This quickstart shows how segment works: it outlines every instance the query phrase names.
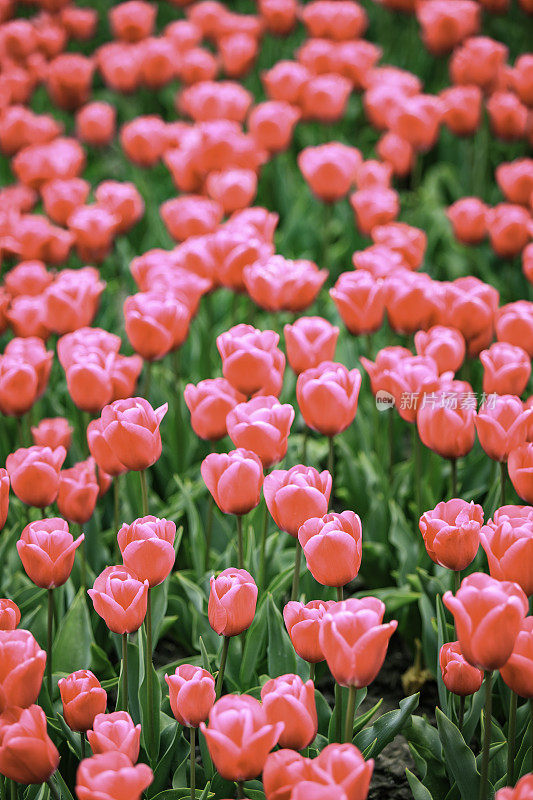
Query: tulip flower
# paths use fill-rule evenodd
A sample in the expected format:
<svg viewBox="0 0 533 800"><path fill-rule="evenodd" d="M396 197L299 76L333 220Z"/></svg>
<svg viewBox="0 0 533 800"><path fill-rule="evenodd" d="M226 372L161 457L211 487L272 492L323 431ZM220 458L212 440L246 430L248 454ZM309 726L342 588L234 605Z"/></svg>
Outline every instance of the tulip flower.
<svg viewBox="0 0 533 800"><path fill-rule="evenodd" d="M25 570L32 581L41 588L52 589L63 584L68 580L73 566L76 548L80 546L85 538L82 534L75 542L69 531L68 524L61 518L50 518L36 521L28 524L23 530L17 545L17 549Z"/></svg>
<svg viewBox="0 0 533 800"><path fill-rule="evenodd" d="M520 586L526 595L533 596L533 572L530 566L530 553L533 547L533 511L528 507L504 506L496 510L493 517L486 525L481 528L480 535L481 544L487 556L491 576L497 580L506 581L512 581Z"/></svg>
<svg viewBox="0 0 533 800"><path fill-rule="evenodd" d="M63 716L68 726L73 730L83 734L92 727L96 715L104 714L107 703L107 695L94 674L89 670L79 670L58 682L63 708Z"/></svg>
<svg viewBox="0 0 533 800"><path fill-rule="evenodd" d="M477 244L483 241L487 233L487 220L488 208L479 198L473 197L463 197L458 200L447 209L447 215L451 223L454 235L458 241L464 244Z"/></svg>
<svg viewBox="0 0 533 800"><path fill-rule="evenodd" d="M431 357L437 365L439 375L448 372L456 372L464 361L466 350L464 338L459 330L436 324L427 331L419 330L413 335L417 355Z"/></svg>
<svg viewBox="0 0 533 800"><path fill-rule="evenodd" d="M307 566L315 579L323 585L329 586L342 587L357 576L361 564L362 552L362 532L360 518L354 512L345 511L339 514L334 513L327 514L321 518L310 518L299 528L298 539L307 562Z"/></svg>
<svg viewBox="0 0 533 800"><path fill-rule="evenodd" d="M396 191L385 187L375 187L368 189L361 189L351 194L349 200L354 212L356 225L363 235L370 235L374 227L389 223L397 218L399 211L399 199Z"/></svg>
<svg viewBox="0 0 533 800"><path fill-rule="evenodd" d="M356 3L349 0L342 0L338 3L331 0L315 0L303 8L301 16L309 37L331 39L337 41L362 38L368 24L368 20L365 10Z"/></svg>
<svg viewBox="0 0 533 800"><path fill-rule="evenodd" d="M298 313L309 307L316 299L328 275L328 270L319 270L315 263L305 259L289 260L280 255L274 255L263 261L257 261L245 267L243 271L243 280L249 295L257 305L269 311L277 311L282 310Z"/></svg>
<svg viewBox="0 0 533 800"><path fill-rule="evenodd" d="M226 420L229 413L237 404L245 401L245 395L239 392L224 378L215 378L201 381L197 384L187 384L184 391L184 398L191 415L191 426L198 437L214 442L222 438L227 434L227 427Z"/></svg>
<svg viewBox="0 0 533 800"><path fill-rule="evenodd" d="M481 506L458 499L453 499L446 502L440 502L433 510L425 512L420 518L419 525L428 555L435 563L452 570L458 572L464 569L473 561L479 548L480 532L483 521L483 510Z"/></svg>
<svg viewBox="0 0 533 800"><path fill-rule="evenodd" d="M0 599L0 630L5 631L11 631L17 628L21 618L21 612L17 605L11 599Z"/></svg>
<svg viewBox="0 0 533 800"><path fill-rule="evenodd" d="M442 122L455 136L471 136L480 127L483 95L479 87L474 85L468 86L450 86L440 92L439 97L442 102Z"/></svg>
<svg viewBox="0 0 533 800"><path fill-rule="evenodd" d="M150 588L158 585L164 581L174 566L175 557L174 542L176 527L174 522L149 515L136 520L130 525L124 523L118 533L118 543L122 555L124 566L134 574L142 581L148 581Z"/></svg>
<svg viewBox="0 0 533 800"><path fill-rule="evenodd" d="M318 727L313 681L309 680L305 684L298 675L289 674L277 677L266 682L261 689L261 699L267 720L271 724L282 722L284 727L278 741L280 747L301 750L309 745L315 738Z"/></svg>
<svg viewBox="0 0 533 800"><path fill-rule="evenodd" d="M533 503L533 445L529 442L521 445L510 451L508 459L508 470L510 479L518 495L528 503Z"/></svg>
<svg viewBox="0 0 533 800"><path fill-rule="evenodd" d="M46 654L39 646L37 642L28 630L0 630L0 650L1 662L3 667L0 679L0 713L12 707L26 708L35 703L40 692L47 658Z"/></svg>
<svg viewBox="0 0 533 800"><path fill-rule="evenodd" d="M138 294L128 297L124 303L124 312L126 333L131 344L135 351L148 361L159 360L170 352L180 347L186 339L189 330L190 314L186 306L177 299L163 295L155 291Z"/></svg>
<svg viewBox="0 0 533 800"><path fill-rule="evenodd" d="M92 102L85 105L76 112L76 134L78 139L86 144L95 147L102 147L108 145L112 140L115 134L116 120L116 110L111 104L104 102Z"/></svg>
<svg viewBox="0 0 533 800"><path fill-rule="evenodd" d="M109 752L119 752L127 756L134 765L138 760L140 746L141 724L135 725L127 711L117 711L109 714L100 713L95 716L92 725L92 729L87 731L87 737L94 755L98 755Z"/></svg>
<svg viewBox="0 0 533 800"><path fill-rule="evenodd" d="M110 475L116 477L125 472L127 468L118 460L109 446L104 436L105 426L101 417L90 421L87 427L87 439L89 450L99 469Z"/></svg>
<svg viewBox="0 0 533 800"><path fill-rule="evenodd" d="M315 368L307 370L299 375L297 383L297 398L299 406L305 421L308 426L331 438L346 429L352 422L355 416L359 391L361 383L361 375L357 368L349 371L344 365L333 362L324 362Z"/></svg>
<svg viewBox="0 0 533 800"><path fill-rule="evenodd" d="M298 109L288 103L279 101L268 101L255 105L248 116L248 128L259 148L275 153L282 152L289 147L292 137L294 128L300 117L300 113Z"/></svg>
<svg viewBox="0 0 533 800"><path fill-rule="evenodd" d="M91 800L97 793L102 800L118 800L126 794L132 800L139 800L147 787L152 783L153 777L152 771L148 765L142 764L133 765L128 756L123 753L115 751L109 751L84 760L79 765L76 776L76 794L79 800Z"/></svg>
<svg viewBox="0 0 533 800"><path fill-rule="evenodd" d="M367 797L374 766L373 758L365 761L360 751L352 743L338 744L334 743L325 747L316 759L316 768L322 773L326 773L330 780L346 793L347 797L359 797L363 799Z"/></svg>
<svg viewBox="0 0 533 800"><path fill-rule="evenodd" d="M32 439L35 445L41 447L50 447L52 450L62 445L67 452L71 445L73 429L66 418L62 417L42 419L37 426L31 426Z"/></svg>
<svg viewBox="0 0 533 800"><path fill-rule="evenodd" d="M7 518L9 507L9 501L10 479L8 472L5 468L0 468L0 532L5 525Z"/></svg>
<svg viewBox="0 0 533 800"><path fill-rule="evenodd" d="M147 595L149 586L148 581L140 582L137 577L124 567L120 566L109 566L96 578L93 588L87 591L93 602L96 613L102 617L110 630L121 635L134 632L140 628L147 611Z"/></svg>
<svg viewBox="0 0 533 800"><path fill-rule="evenodd" d="M383 280L374 278L372 274L362 269L354 272L341 273L334 287L330 290L330 294L345 325L352 335L370 334L378 330L382 326L385 308L385 296Z"/></svg>
<svg viewBox="0 0 533 800"><path fill-rule="evenodd" d="M184 726L197 728L208 716L209 712L215 701L215 681L211 674L202 668L185 664L178 667L172 676L164 675L169 688L169 694L172 711L178 722Z"/></svg>
<svg viewBox="0 0 533 800"><path fill-rule="evenodd" d="M144 471L158 460L161 454L162 447L160 429L160 424L168 409L167 403L154 411L149 402L141 397L118 400L104 407L101 415L103 436L115 458L128 469L140 471L142 484ZM147 503L143 501L143 512L147 513Z"/></svg>
<svg viewBox="0 0 533 800"><path fill-rule="evenodd" d="M337 122L345 112L352 87L351 83L346 77L332 72L326 74L311 76L302 86L298 104L302 112L302 120L316 120L324 124Z"/></svg>
<svg viewBox="0 0 533 800"><path fill-rule="evenodd" d="M0 715L0 773L19 784L39 784L49 780L58 767L60 756L55 746L48 735L45 712L36 704L25 708L11 706Z"/></svg>
<svg viewBox="0 0 533 800"><path fill-rule="evenodd" d="M298 154L298 165L304 177L314 194L321 200L328 203L332 203L347 195L354 183L357 171L362 162L361 152L356 147L350 147L339 142L331 142L314 147L307 147Z"/></svg>
<svg viewBox="0 0 533 800"><path fill-rule="evenodd" d="M531 372L531 360L527 352L520 347L504 342L496 342L487 350L482 351L479 357L484 367L483 384L484 392L489 393L519 395L523 392L528 382Z"/></svg>
<svg viewBox="0 0 533 800"><path fill-rule="evenodd" d="M444 684L449 691L463 698L477 692L481 687L483 680L483 671L469 664L463 655L460 646L460 642L455 642L445 643L441 648L439 654L439 664Z"/></svg>
<svg viewBox="0 0 533 800"><path fill-rule="evenodd" d="M247 695L233 695L229 694L217 701L209 712L209 727L202 723L199 727L206 739L210 755L219 774L227 780L242 781L257 777L262 771L268 754L277 743L285 725L281 721L274 724L269 723L264 709L257 700Z"/></svg>
<svg viewBox="0 0 533 800"><path fill-rule="evenodd" d="M531 773L525 775L519 780L514 788L510 787L503 788L496 792L495 800L527 800L527 798L533 789L533 774Z"/></svg>
<svg viewBox="0 0 533 800"><path fill-rule="evenodd" d="M117 220L116 228L117 234L126 233L142 218L145 208L143 199L134 183L109 180L99 184L95 191L95 198L99 206L104 208L112 214Z"/></svg>
<svg viewBox="0 0 533 800"><path fill-rule="evenodd" d="M314 677L314 665L319 662L325 660L325 656L320 646L319 639L319 633L321 621L325 613L334 605L334 601L323 601L317 600L309 602L305 605L296 601L291 601L284 606L283 615L286 628L296 653L302 658L310 663L312 673L311 677Z"/></svg>
<svg viewBox="0 0 533 800"><path fill-rule="evenodd" d="M319 366L322 362L333 360L339 332L338 327L332 325L326 320L321 317L300 317L291 325L284 325L285 342L288 361L294 372L298 375L306 370Z"/></svg>
<svg viewBox="0 0 533 800"><path fill-rule="evenodd" d="M267 397L258 396L246 402L237 404L227 415L226 422L228 433L232 441L237 448L253 451L260 459L264 468L268 468L284 459L287 449L287 442L291 425L294 419L294 410L290 404L282 404L274 397Z"/></svg>
<svg viewBox="0 0 533 800"><path fill-rule="evenodd" d="M72 522L76 522L81 526L87 522L93 515L99 492L96 473L96 465L94 460L91 456L87 461L80 462L68 469L61 470L57 500L58 508L63 517Z"/></svg>
<svg viewBox="0 0 533 800"><path fill-rule="evenodd" d="M235 389L248 396L257 392L268 383L272 371L280 364L282 372L285 361L283 354L278 349L279 335L272 331L260 331L247 324L239 324L217 337L216 344L222 359L223 375L232 385Z"/></svg>
<svg viewBox="0 0 533 800"><path fill-rule="evenodd" d="M254 618L258 591L257 587L251 575L244 569L228 568L220 573L216 580L213 575L210 580L210 592L208 604L208 614L209 624L218 635L224 637L220 667L217 679L216 693L217 699L221 696L225 666L230 638L243 632L249 628Z"/></svg>

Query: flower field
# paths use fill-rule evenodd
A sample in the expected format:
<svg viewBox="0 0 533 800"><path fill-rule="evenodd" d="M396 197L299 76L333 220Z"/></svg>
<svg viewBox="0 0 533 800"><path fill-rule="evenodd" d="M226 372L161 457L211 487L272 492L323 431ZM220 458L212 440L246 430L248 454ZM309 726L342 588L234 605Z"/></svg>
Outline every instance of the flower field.
<svg viewBox="0 0 533 800"><path fill-rule="evenodd" d="M533 800L533 403L531 369L533 350L533 5L531 0L182 0L0 1L0 800L230 800Z"/></svg>

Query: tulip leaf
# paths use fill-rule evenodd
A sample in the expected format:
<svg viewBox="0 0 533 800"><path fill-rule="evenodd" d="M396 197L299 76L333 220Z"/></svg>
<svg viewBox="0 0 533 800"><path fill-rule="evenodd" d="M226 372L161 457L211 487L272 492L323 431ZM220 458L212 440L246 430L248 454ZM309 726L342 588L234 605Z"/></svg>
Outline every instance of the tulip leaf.
<svg viewBox="0 0 533 800"><path fill-rule="evenodd" d="M91 645L94 641L90 619L87 608L84 589L80 589L60 625L53 644L53 672L69 674L77 670L86 668L91 659Z"/></svg>
<svg viewBox="0 0 533 800"><path fill-rule="evenodd" d="M212 779L215 773L215 772L207 744L207 741L203 733L198 728L198 742L200 749L205 774L208 780Z"/></svg>
<svg viewBox="0 0 533 800"><path fill-rule="evenodd" d="M263 601L256 612L253 622L247 632L246 637L243 657L241 662L240 671L240 680L244 688L248 688L253 681L257 666L263 655L266 644L267 630L267 602Z"/></svg>
<svg viewBox="0 0 533 800"><path fill-rule="evenodd" d="M200 636L199 639L200 652L201 654L202 667L209 672L211 672L211 666L209 656L206 649L202 636Z"/></svg>
<svg viewBox="0 0 533 800"><path fill-rule="evenodd" d="M444 607L440 595L436 595L436 602L437 624L437 659L436 670L439 700L441 708L446 708L447 704L447 697L448 693L443 681L439 658L441 648L447 641L447 631Z"/></svg>
<svg viewBox="0 0 533 800"><path fill-rule="evenodd" d="M362 752L373 743L371 753L373 757L377 756L384 748L388 744L393 741L410 719L411 715L417 707L419 702L419 692L400 701L398 709L385 713L374 722L372 726L364 729L355 737L354 743Z"/></svg>
<svg viewBox="0 0 533 800"><path fill-rule="evenodd" d="M406 768L406 776L413 795L414 800L434 800L430 792L410 770Z"/></svg>
<svg viewBox="0 0 533 800"><path fill-rule="evenodd" d="M62 800L74 800L74 799L70 791L61 774L58 768L51 779L53 781L58 785L59 790Z"/></svg>
<svg viewBox="0 0 533 800"><path fill-rule="evenodd" d="M384 698L380 698L376 704L371 708L367 711L360 715L355 718L354 723L353 736L357 735L367 724L377 712L381 706Z"/></svg>
<svg viewBox="0 0 533 800"><path fill-rule="evenodd" d="M173 767L183 760L183 758L187 758L189 753L189 745L183 734L181 726L175 723L173 735L171 741L157 765L154 771L154 776L152 784L148 788L146 792L147 797L150 798L162 791L165 785L169 784L169 777Z"/></svg>
<svg viewBox="0 0 533 800"><path fill-rule="evenodd" d="M439 734L448 768L457 784L462 800L470 800L478 795L480 776L478 771L474 754L465 742L460 731L437 706L436 711L436 717Z"/></svg>
<svg viewBox="0 0 533 800"><path fill-rule="evenodd" d="M139 675L143 677L139 690L139 698L143 745L152 766L156 763L159 754L160 734L161 684L151 661L150 667L151 695L153 712L152 716L153 724L153 729L151 740L149 740L148 680L145 668L146 636L144 626L140 629L139 666Z"/></svg>
<svg viewBox="0 0 533 800"><path fill-rule="evenodd" d="M158 793L158 794L153 797L153 800L181 800L184 798L189 798L191 795L191 789L186 787L181 788L167 789ZM199 798L199 800L204 800L215 795L209 791L205 795L205 789L196 788L195 793L195 797Z"/></svg>
<svg viewBox="0 0 533 800"><path fill-rule="evenodd" d="M276 607L272 595L269 594L267 600L267 618L268 640L267 651L268 671L269 677L276 677L284 674L295 673L296 669L296 657L294 649L286 631L280 611Z"/></svg>

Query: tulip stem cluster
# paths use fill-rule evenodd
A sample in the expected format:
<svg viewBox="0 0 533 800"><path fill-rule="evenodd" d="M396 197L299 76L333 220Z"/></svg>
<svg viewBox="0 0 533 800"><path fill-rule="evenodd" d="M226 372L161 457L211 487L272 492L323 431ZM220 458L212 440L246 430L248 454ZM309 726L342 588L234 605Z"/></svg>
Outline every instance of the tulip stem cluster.
<svg viewBox="0 0 533 800"><path fill-rule="evenodd" d="M479 800L486 800L488 791L488 779L492 717L492 671L488 670L485 673L485 704L483 720L483 738L482 757L481 774L479 794Z"/></svg>
<svg viewBox="0 0 533 800"><path fill-rule="evenodd" d="M223 640L222 651L221 655L220 666L217 678L216 689L216 699L218 700L222 693L223 682L225 669L227 658L230 639L230 636L225 636Z"/></svg>

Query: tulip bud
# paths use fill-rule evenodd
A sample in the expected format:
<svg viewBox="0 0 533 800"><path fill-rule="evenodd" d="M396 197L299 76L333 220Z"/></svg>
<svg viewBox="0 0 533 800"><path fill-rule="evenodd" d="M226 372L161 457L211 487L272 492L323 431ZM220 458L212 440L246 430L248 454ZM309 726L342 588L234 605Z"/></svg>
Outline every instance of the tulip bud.
<svg viewBox="0 0 533 800"><path fill-rule="evenodd" d="M141 724L135 725L127 711L117 711L109 714L100 713L95 716L92 726L92 730L87 730L87 737L94 755L110 752L119 752L127 756L134 765L138 760L140 746Z"/></svg>
<svg viewBox="0 0 533 800"><path fill-rule="evenodd" d="M255 614L258 590L253 578L246 570L229 568L219 574L217 578L212 576L210 580L210 593L208 605L208 616L210 625L219 636L229 637L238 635L250 627Z"/></svg>
<svg viewBox="0 0 533 800"><path fill-rule="evenodd" d="M172 569L175 561L174 541L176 530L175 522L157 518L151 515L136 520L130 525L124 523L118 533L118 542L125 567L138 577L142 581L147 580L151 588L158 585L164 581Z"/></svg>
<svg viewBox="0 0 533 800"><path fill-rule="evenodd" d="M88 670L79 670L58 682L63 708L63 715L68 726L74 731L85 732L92 727L96 714L104 714L107 703L107 695L94 674Z"/></svg>
<svg viewBox="0 0 533 800"><path fill-rule="evenodd" d="M331 513L319 518L310 518L299 528L298 539L303 549L308 568L316 580L323 585L339 587L346 584L357 576L361 564L362 552L362 532L360 518L354 512L346 511L339 514Z"/></svg>
<svg viewBox="0 0 533 800"><path fill-rule="evenodd" d="M109 566L96 578L93 588L88 593L93 602L96 613L103 618L111 632L122 634L135 632L139 629L146 615L147 605L148 581L141 582L129 571L125 567L117 566Z"/></svg>
<svg viewBox="0 0 533 800"><path fill-rule="evenodd" d="M324 362L317 367L307 370L299 375L297 383L296 393L299 407L305 421L308 426L324 435L331 437L341 433L353 422L357 409L358 398L361 382L361 374L357 369L349 370L342 364L331 362Z"/></svg>
<svg viewBox="0 0 533 800"><path fill-rule="evenodd" d="M162 449L161 435L159 428L162 420L168 409L167 403L154 410L148 401L141 397L116 401L104 407L101 416L102 435L116 459L128 469L140 471L146 469L152 465L159 459Z"/></svg>
<svg viewBox="0 0 533 800"><path fill-rule="evenodd" d="M60 758L58 751L48 735L46 717L43 710L38 705L32 705L27 708L10 707L0 715L0 773L13 781L23 784L40 784L49 780L58 767Z"/></svg>
<svg viewBox="0 0 533 800"><path fill-rule="evenodd" d="M263 483L263 467L257 455L251 451L239 448L227 454L211 453L204 460L201 465L201 473L205 483L218 506L224 513L240 515L246 514L259 504L261 487Z"/></svg>
<svg viewBox="0 0 533 800"><path fill-rule="evenodd" d="M459 571L465 569L474 559L478 551L480 531L483 520L483 511L482 506L459 499L453 499L446 502L442 501L433 510L425 512L420 518L419 525L428 555L435 563L452 570Z"/></svg>
<svg viewBox="0 0 533 800"><path fill-rule="evenodd" d="M331 475L326 471L319 473L315 468L297 465L288 470L275 470L265 477L263 490L266 504L277 526L296 538L299 529L304 522L311 517L322 517L327 511L332 482Z"/></svg>
<svg viewBox="0 0 533 800"><path fill-rule="evenodd" d="M462 654L459 642L451 642L443 645L440 650L439 657L439 663L444 684L449 691L459 696L464 697L473 694L479 690L483 682L483 671L476 668L468 663Z"/></svg>
<svg viewBox="0 0 533 800"><path fill-rule="evenodd" d="M326 601L314 600L305 605L296 601L291 601L286 604L283 611L284 622L289 636L296 652L303 659L311 663L317 663L326 659L319 642L319 632L321 621L327 611L334 605L334 601Z"/></svg>
<svg viewBox="0 0 533 800"><path fill-rule="evenodd" d="M15 630L20 622L21 617L21 613L17 605L9 599L0 599L0 630L9 631Z"/></svg>
<svg viewBox="0 0 533 800"><path fill-rule="evenodd" d="M5 667L5 671L0 677L0 713L11 707L25 708L32 705L36 701L40 691L46 663L46 654L39 646L37 642L28 630L0 630L0 661Z"/></svg>
<svg viewBox="0 0 533 800"><path fill-rule="evenodd" d="M76 794L79 800L92 800L97 793L101 800L118 800L125 796L133 800L139 800L145 790L153 781L153 772L147 764L138 764L134 766L128 757L123 753L115 751L109 751L83 760L79 765L76 776Z"/></svg>
<svg viewBox="0 0 533 800"><path fill-rule="evenodd" d="M315 738L318 726L313 682L309 680L304 684L301 678L296 675L288 674L266 681L261 690L261 699L268 722L272 724L281 722L285 725L278 742L281 748L290 748L294 750L300 750L308 746Z"/></svg>
<svg viewBox="0 0 533 800"><path fill-rule="evenodd" d="M320 317L301 317L291 325L285 325L284 330L287 358L292 369L298 375L308 369L317 367L325 361L332 361L339 333L338 327L332 325L326 320Z"/></svg>
<svg viewBox="0 0 533 800"><path fill-rule="evenodd" d="M164 675L169 688L169 697L172 711L177 721L182 725L189 727L198 727L207 717L215 701L215 682L213 676L202 668L185 664L178 667L172 676Z"/></svg>

